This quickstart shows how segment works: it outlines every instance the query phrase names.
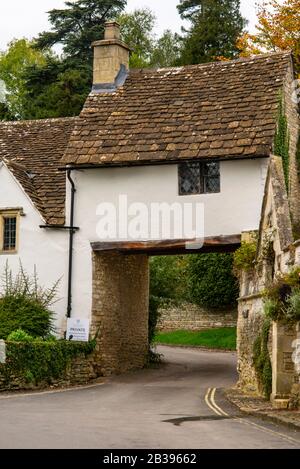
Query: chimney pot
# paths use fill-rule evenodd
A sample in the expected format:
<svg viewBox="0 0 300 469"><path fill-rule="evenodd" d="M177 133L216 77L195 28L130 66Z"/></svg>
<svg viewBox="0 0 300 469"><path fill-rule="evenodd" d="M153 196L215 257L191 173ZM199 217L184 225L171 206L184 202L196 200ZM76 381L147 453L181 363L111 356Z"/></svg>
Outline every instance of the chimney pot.
<svg viewBox="0 0 300 469"><path fill-rule="evenodd" d="M120 40L120 27L119 23L115 22L106 22L105 24L105 28L104 39L107 40L115 39Z"/></svg>
<svg viewBox="0 0 300 469"><path fill-rule="evenodd" d="M105 30L104 39L93 43L94 51L93 85L108 84L113 84L123 64L128 71L129 67L129 56L130 48L120 40L120 25L116 22L105 22Z"/></svg>

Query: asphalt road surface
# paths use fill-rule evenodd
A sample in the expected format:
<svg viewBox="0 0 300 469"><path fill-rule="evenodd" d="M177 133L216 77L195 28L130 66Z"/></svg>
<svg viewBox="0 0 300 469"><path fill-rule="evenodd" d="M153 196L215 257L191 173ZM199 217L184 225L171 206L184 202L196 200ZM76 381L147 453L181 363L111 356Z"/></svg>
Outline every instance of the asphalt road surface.
<svg viewBox="0 0 300 469"><path fill-rule="evenodd" d="M42 393L31 395L0 395L0 448L81 448L136 449L143 448L160 449L271 448L300 448L300 433L259 419L242 415L223 398L220 389L232 385L236 380L236 356L232 353L218 353L187 349L161 347L159 351L164 354L166 364L158 369L145 370L106 380L102 384L87 388L62 392Z"/></svg>

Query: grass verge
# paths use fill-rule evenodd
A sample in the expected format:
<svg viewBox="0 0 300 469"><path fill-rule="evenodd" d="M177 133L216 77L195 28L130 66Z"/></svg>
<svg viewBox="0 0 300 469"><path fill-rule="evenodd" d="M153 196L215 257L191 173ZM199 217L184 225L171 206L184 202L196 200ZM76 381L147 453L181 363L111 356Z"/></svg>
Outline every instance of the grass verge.
<svg viewBox="0 0 300 469"><path fill-rule="evenodd" d="M236 328L230 328L219 328L200 331L184 331L182 330L170 332L161 332L156 334L155 343L163 345L176 345L196 347L198 346L208 348L224 350L236 350Z"/></svg>

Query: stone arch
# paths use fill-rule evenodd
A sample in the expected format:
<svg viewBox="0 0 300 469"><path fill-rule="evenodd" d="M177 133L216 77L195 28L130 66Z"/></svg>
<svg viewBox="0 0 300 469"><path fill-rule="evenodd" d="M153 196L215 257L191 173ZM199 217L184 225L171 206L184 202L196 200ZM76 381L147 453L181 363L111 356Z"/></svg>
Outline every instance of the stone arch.
<svg viewBox="0 0 300 469"><path fill-rule="evenodd" d="M148 357L149 284L149 256L161 254L187 254L191 252L231 252L240 246L240 235L206 238L204 245L201 249L188 251L186 247L186 240L151 241L133 242L92 243L93 282L91 335L97 337L97 342L95 354L95 370L98 376L106 376L117 373L121 373L144 367Z"/></svg>

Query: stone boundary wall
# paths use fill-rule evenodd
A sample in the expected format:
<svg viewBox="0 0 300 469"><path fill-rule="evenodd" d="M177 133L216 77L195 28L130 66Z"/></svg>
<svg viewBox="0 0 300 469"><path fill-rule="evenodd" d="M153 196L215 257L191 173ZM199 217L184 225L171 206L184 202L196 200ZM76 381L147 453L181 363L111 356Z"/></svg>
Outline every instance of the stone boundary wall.
<svg viewBox="0 0 300 469"><path fill-rule="evenodd" d="M94 368L94 359L92 354L90 357L80 356L73 358L65 373L60 379L51 379L51 382L40 382L36 384L29 382L22 376L17 374L10 377L9 383L6 377L5 368L5 364L0 364L0 392L10 391L33 390L40 390L50 388L54 388L72 386L88 384L92 380L97 378Z"/></svg>
<svg viewBox="0 0 300 469"><path fill-rule="evenodd" d="M160 319L158 323L158 330L163 331L188 330L194 331L222 327L235 327L237 324L237 318L238 316L237 309L215 310L209 310L194 304L186 303L178 306L168 306L160 309Z"/></svg>

